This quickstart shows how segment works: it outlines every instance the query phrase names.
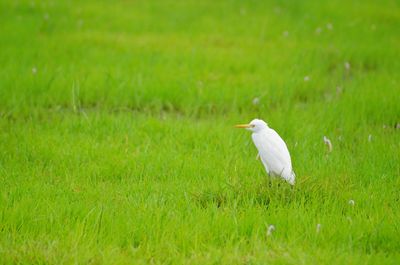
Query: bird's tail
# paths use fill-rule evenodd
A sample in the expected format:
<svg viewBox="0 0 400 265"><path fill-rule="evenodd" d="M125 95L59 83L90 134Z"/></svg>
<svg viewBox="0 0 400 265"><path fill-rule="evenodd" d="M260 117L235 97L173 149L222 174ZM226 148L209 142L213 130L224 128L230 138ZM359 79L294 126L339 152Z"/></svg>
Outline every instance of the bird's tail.
<svg viewBox="0 0 400 265"><path fill-rule="evenodd" d="M295 175L294 171L292 171L287 179L288 183L293 186L295 183L295 179L296 175Z"/></svg>

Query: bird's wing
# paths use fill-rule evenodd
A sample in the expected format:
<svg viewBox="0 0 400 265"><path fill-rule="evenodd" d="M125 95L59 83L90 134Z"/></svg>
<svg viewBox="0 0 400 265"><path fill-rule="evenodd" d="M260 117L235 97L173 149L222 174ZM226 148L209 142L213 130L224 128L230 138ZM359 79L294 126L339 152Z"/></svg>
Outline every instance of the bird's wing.
<svg viewBox="0 0 400 265"><path fill-rule="evenodd" d="M264 159L260 156L260 160L261 160L264 166L267 173L268 174L270 174L270 169L269 171L268 165Z"/></svg>
<svg viewBox="0 0 400 265"><path fill-rule="evenodd" d="M279 135L272 129L268 129L268 130L262 133L258 133L253 135L253 140L258 150L259 150L260 156L266 168L268 168L270 172L276 175L282 175L282 172L287 170L292 171L291 161L289 152L285 143Z"/></svg>

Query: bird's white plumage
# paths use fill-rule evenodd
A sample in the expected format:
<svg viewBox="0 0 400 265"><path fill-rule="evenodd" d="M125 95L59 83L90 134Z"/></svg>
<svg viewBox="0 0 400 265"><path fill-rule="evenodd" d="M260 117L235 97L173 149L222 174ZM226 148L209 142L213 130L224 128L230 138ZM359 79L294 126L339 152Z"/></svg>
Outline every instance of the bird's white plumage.
<svg viewBox="0 0 400 265"><path fill-rule="evenodd" d="M286 144L276 131L268 127L268 126L263 120L256 119L251 121L247 128L247 129L252 131L252 139L255 145L258 150L260 158L268 174L272 176L282 177L293 186L295 182L295 175L292 169L291 158Z"/></svg>

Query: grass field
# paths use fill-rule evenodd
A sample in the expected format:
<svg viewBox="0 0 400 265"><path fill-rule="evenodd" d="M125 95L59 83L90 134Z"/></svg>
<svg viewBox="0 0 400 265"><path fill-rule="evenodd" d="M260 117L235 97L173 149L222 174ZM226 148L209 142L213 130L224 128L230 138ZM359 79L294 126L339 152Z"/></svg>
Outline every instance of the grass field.
<svg viewBox="0 0 400 265"><path fill-rule="evenodd" d="M247 1L12 1L0 0L0 264L400 264L400 3L396 1ZM232 128L234 124L248 122L256 117L264 119L286 140L298 180L293 190L287 183L276 181L270 186L248 132ZM322 137L327 136L333 144L333 151L328 153ZM270 224L276 228L272 235L266 235Z"/></svg>

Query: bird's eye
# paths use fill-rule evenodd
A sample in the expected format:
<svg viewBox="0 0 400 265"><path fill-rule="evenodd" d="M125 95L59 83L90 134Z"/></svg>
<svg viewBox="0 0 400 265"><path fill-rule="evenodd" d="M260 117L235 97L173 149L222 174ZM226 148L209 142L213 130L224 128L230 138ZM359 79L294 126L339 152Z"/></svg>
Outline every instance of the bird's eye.
<svg viewBox="0 0 400 265"><path fill-rule="evenodd" d="M256 126L253 124L251 124L250 127L253 128Z"/></svg>

